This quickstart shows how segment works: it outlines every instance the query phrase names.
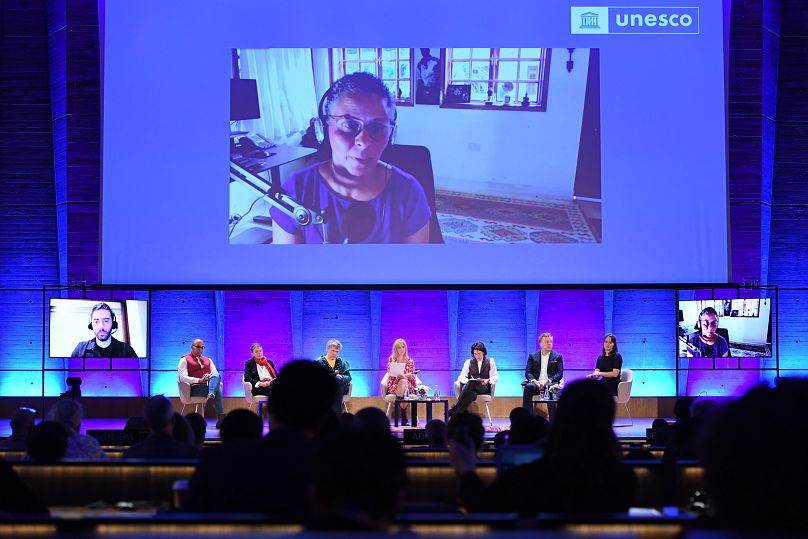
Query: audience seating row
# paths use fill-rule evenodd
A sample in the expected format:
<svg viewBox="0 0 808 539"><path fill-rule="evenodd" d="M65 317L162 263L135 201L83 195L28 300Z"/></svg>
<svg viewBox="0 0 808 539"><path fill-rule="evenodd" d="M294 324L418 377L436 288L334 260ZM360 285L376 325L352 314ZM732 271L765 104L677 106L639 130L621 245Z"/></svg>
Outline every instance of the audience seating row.
<svg viewBox="0 0 808 539"><path fill-rule="evenodd" d="M175 481L189 479L196 466L196 461L132 461L89 462L79 461L51 463L12 462L14 469L48 506L81 506L100 501L113 504L119 501L146 500L158 503L172 503L172 487ZM659 461L630 461L638 477L637 493L634 506L641 507L685 506L694 491L705 489L703 468L695 462L681 463L673 468ZM440 504L455 508L457 501L457 490L455 473L448 460L436 460L409 461L407 469L409 482L405 501L413 503ZM494 479L496 471L495 463L489 460L480 462L478 472L484 482L488 483Z"/></svg>

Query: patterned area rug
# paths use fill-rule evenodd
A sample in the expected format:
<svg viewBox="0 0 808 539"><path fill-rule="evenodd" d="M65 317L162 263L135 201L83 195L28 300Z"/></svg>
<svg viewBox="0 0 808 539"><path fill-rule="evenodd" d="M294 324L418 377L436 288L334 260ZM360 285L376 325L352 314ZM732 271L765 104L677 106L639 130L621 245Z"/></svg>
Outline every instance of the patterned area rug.
<svg viewBox="0 0 808 539"><path fill-rule="evenodd" d="M436 191L436 203L439 222L446 243L597 243L596 238L580 210L573 202L543 201L526 201L483 195L476 195L447 191Z"/></svg>

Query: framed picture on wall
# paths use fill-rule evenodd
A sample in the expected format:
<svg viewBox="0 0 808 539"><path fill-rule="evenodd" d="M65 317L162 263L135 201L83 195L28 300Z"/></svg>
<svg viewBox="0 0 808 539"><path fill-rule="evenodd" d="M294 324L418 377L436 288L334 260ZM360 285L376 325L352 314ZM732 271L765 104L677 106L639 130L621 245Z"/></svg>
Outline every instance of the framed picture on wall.
<svg viewBox="0 0 808 539"><path fill-rule="evenodd" d="M445 103L450 104L454 104L469 103L471 100L471 84L450 84L447 88L445 100Z"/></svg>
<svg viewBox="0 0 808 539"><path fill-rule="evenodd" d="M416 87L415 103L419 105L439 105L443 80L442 74L443 68L442 50L439 48L419 48L415 55L418 59L414 71Z"/></svg>

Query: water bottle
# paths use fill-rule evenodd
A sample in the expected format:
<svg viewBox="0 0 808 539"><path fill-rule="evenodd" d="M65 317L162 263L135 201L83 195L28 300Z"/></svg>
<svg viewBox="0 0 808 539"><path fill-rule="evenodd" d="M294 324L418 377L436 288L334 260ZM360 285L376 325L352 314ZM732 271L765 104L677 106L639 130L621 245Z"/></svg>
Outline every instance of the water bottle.
<svg viewBox="0 0 808 539"><path fill-rule="evenodd" d="M440 398L440 392L438 387L437 384L434 388L433 396L433 400L439 400Z"/></svg>
<svg viewBox="0 0 808 539"><path fill-rule="evenodd" d="M409 385L408 383L405 387L404 398L405 400L409 400L410 396L409 391Z"/></svg>

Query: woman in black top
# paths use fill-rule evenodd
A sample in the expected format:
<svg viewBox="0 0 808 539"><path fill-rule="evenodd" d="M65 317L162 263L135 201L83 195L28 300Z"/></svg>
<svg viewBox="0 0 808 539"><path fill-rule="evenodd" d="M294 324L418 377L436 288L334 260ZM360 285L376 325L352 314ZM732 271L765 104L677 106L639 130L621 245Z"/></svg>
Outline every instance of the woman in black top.
<svg viewBox="0 0 808 539"><path fill-rule="evenodd" d="M620 382L620 374L622 366L622 357L618 352L618 348L615 334L609 333L604 338L601 355L597 358L596 369L586 377L600 380L607 387L613 396L617 396L617 387Z"/></svg>

